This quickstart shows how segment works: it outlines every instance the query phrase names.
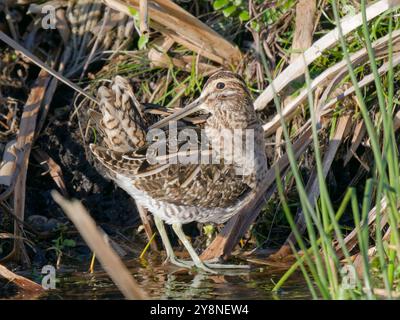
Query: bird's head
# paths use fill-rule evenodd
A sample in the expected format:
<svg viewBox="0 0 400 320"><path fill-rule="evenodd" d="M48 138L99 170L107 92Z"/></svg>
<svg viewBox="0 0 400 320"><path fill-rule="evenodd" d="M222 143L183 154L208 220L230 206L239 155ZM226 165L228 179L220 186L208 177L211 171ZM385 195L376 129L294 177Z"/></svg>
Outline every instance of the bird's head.
<svg viewBox="0 0 400 320"><path fill-rule="evenodd" d="M163 127L171 121L176 121L196 112L201 111L212 114L216 113L216 108L220 107L221 103L230 101L239 106L242 105L251 104L251 98L248 90L242 78L238 75L229 71L220 71L209 77L209 78L204 86L200 97L185 107L151 126L150 129Z"/></svg>

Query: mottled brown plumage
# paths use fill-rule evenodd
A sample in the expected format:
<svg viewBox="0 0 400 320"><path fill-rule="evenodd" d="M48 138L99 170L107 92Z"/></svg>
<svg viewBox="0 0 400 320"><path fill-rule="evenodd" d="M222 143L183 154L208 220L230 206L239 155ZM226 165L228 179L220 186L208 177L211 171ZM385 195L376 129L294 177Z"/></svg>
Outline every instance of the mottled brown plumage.
<svg viewBox="0 0 400 320"><path fill-rule="evenodd" d="M251 195L264 180L267 169L267 163L264 149L263 130L254 110L249 93L242 79L234 73L223 71L210 76L198 100L181 111L151 126L161 128L175 118L180 118L200 109L209 113L204 129L205 135L211 143L213 153L221 159L218 163L200 163L194 164L174 163L153 163L147 153L154 141L146 141L146 129L150 124L141 106L135 98L127 81L120 77L116 78L111 90L104 87L99 89L102 115L102 130L105 134L105 147L91 145L91 149L95 156L108 170L109 174L118 185L125 190L141 205L149 209L154 215L169 257L177 265L188 265L175 259L164 230L160 230L160 220L173 225L175 231L190 253L195 265L210 271L199 259L194 251L182 237L181 224L193 221L222 223L234 215L242 205L244 200ZM239 139L234 142L236 148L233 153L226 152L230 140L225 137L238 132ZM246 133L250 132L254 149L250 149ZM175 154L170 152L166 156L170 158ZM179 133L185 128L180 127ZM182 146L181 140L177 145ZM249 153L252 157L253 161L249 158ZM207 155L207 150L202 155Z"/></svg>

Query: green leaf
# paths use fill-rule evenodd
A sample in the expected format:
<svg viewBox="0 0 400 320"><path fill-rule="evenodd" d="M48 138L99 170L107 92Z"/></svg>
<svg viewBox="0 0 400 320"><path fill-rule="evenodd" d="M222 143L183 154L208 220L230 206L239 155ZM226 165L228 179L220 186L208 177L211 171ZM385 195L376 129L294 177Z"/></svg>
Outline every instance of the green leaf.
<svg viewBox="0 0 400 320"><path fill-rule="evenodd" d="M203 231L206 236L212 236L215 230L215 227L212 225L211 224L203 226Z"/></svg>
<svg viewBox="0 0 400 320"><path fill-rule="evenodd" d="M234 0L230 2L234 2L232 3L237 7L241 5L242 4L242 0Z"/></svg>
<svg viewBox="0 0 400 320"><path fill-rule="evenodd" d="M218 10L224 7L228 4L228 0L217 0L213 2L213 6L214 10Z"/></svg>
<svg viewBox="0 0 400 320"><path fill-rule="evenodd" d="M63 246L68 247L74 247L76 246L76 242L74 240L70 239L65 239L63 242Z"/></svg>
<svg viewBox="0 0 400 320"><path fill-rule="evenodd" d="M286 10L291 8L296 4L297 0L286 0L288 1L284 1L282 4L282 10L283 8L286 12Z"/></svg>
<svg viewBox="0 0 400 320"><path fill-rule="evenodd" d="M250 15L248 11L246 10L242 11L239 15L239 18L241 22L244 22L249 20L250 19Z"/></svg>
<svg viewBox="0 0 400 320"><path fill-rule="evenodd" d="M230 16L236 11L237 7L233 5L231 6L230 6L223 10L223 13L225 17L229 17Z"/></svg>
<svg viewBox="0 0 400 320"><path fill-rule="evenodd" d="M257 32L260 31L260 26L258 22L254 20L250 23L251 28Z"/></svg>
<svg viewBox="0 0 400 320"><path fill-rule="evenodd" d="M147 35L141 35L138 41L138 49L140 50L145 48L147 43L148 43L149 39L149 36Z"/></svg>
<svg viewBox="0 0 400 320"><path fill-rule="evenodd" d="M137 11L134 7L130 7L129 5L128 9L130 13L135 19L139 19L139 14L138 9Z"/></svg>

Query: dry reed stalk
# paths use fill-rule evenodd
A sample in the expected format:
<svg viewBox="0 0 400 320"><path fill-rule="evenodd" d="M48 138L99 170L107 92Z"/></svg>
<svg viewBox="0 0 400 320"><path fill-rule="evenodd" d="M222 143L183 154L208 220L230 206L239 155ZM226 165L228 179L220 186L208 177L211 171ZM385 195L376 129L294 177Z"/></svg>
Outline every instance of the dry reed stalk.
<svg viewBox="0 0 400 320"><path fill-rule="evenodd" d="M222 230L202 254L201 257L204 260L229 256L235 246L248 229L251 224L255 220L262 208L265 202L265 197L270 196L274 189L276 173L275 174L276 167L281 173L289 166L289 162L287 154L285 154L270 168L267 174L266 183L258 190L254 198L250 199L228 223L224 227ZM293 148L296 158L300 157L305 151L312 140L311 135L311 128L309 127L296 141L293 145Z"/></svg>
<svg viewBox="0 0 400 320"><path fill-rule="evenodd" d="M351 252L351 250L355 248L358 242L357 233L358 232L356 228L355 228L345 237L344 241L349 252ZM382 227L387 224L388 219L386 214L384 214L387 208L387 203L386 198L382 198L381 202L380 203L380 214L382 215L381 222L381 227ZM368 222L369 228L373 226L376 219L376 206L375 206L369 211L368 216ZM335 249L341 260L344 256L340 247L341 246L337 246Z"/></svg>
<svg viewBox="0 0 400 320"><path fill-rule="evenodd" d="M326 104L320 109L325 110L325 113L332 109L332 108L337 102L354 93L355 93L355 89L353 85L351 87L347 89L341 94L333 98ZM360 88L362 88L371 83L374 81L374 77L373 73L369 73L371 74L366 75L358 84ZM380 66L378 70L379 75L382 75L389 71L390 66L389 62L386 62ZM393 56L392 66L395 67L400 64L400 54L397 54Z"/></svg>
<svg viewBox="0 0 400 320"><path fill-rule="evenodd" d="M361 143L365 135L366 131L365 123L363 120L359 120L356 125L354 131L352 139L350 145L350 147L344 159L343 167L344 166L346 166L350 160L356 153L356 151Z"/></svg>
<svg viewBox="0 0 400 320"><path fill-rule="evenodd" d="M105 239L98 229L94 221L80 202L76 200L68 201L57 192L53 190L52 194L53 198L60 206L75 225L82 237L94 253L101 264L126 298L131 300L136 299L148 299L147 294L139 286L133 278L121 260Z"/></svg>
<svg viewBox="0 0 400 320"><path fill-rule="evenodd" d="M304 57L299 57L292 63L281 73L273 81L258 97L254 103L256 110L263 110L274 97L274 91L277 93L281 92L291 81L304 74L305 68L319 57L321 56L323 51L338 43L339 39L338 27L334 29L313 44L309 49L304 52ZM400 4L400 0L381 0L368 6L366 12L368 21L369 21L395 6ZM359 12L356 16L349 16L342 19L340 24L342 29L343 35L346 35L357 28L362 25L362 16Z"/></svg>
<svg viewBox="0 0 400 320"><path fill-rule="evenodd" d="M15 186L13 191L14 197L14 214L20 221L24 221L26 184L27 172L30 154L36 130L36 122L45 93L50 80L50 77L46 71L41 70L34 86L32 89L24 107L23 113L21 118L20 127L15 147L17 151L17 157L16 166L18 169L18 174L16 177ZM25 251L23 241L19 239L22 235L23 227L18 221L14 221L14 235L16 238L14 242L14 246L12 252L5 258L3 260L13 259L18 260L22 260L24 263L29 264L29 259Z"/></svg>
<svg viewBox="0 0 400 320"><path fill-rule="evenodd" d="M3 158L0 164L0 184L8 187L6 191L3 192L0 196L0 201L5 200L6 197L11 194L13 188L13 184L15 184L16 176L15 178L17 167L16 168L17 153L15 148L16 140L15 139L8 141L4 149Z"/></svg>
<svg viewBox="0 0 400 320"><path fill-rule="evenodd" d="M314 79L311 81L311 90L329 85L330 82L338 82L339 78L338 75L344 76L347 71L346 61L344 60L327 69ZM295 114L298 109L307 98L308 88L305 88L292 100L283 108L282 113L284 116L286 121L290 120ZM386 55L387 54L389 35L387 35L377 40L372 44L377 57ZM366 49L364 48L349 56L353 66L358 66L368 61L368 55ZM266 136L272 135L280 125L280 119L278 114L265 124L263 126ZM393 32L392 40L394 53L400 51L400 29ZM323 108L328 108L344 97L351 93L348 88L345 93L331 99ZM381 65L381 70L385 69L385 67ZM372 81L369 76L368 83Z"/></svg>
<svg viewBox="0 0 400 320"><path fill-rule="evenodd" d="M291 63L297 59L306 50L311 46L313 37L315 20L316 6L316 0L299 0L296 6L296 20L294 33L292 45L292 51L290 59ZM275 159L278 159L281 155L281 145L283 145L283 131L281 127L277 127L275 134ZM295 99L291 96L287 96L283 101L283 107L288 105ZM292 87L290 91L295 91Z"/></svg>
<svg viewBox="0 0 400 320"><path fill-rule="evenodd" d="M0 276L3 277L9 281L16 285L26 293L28 293L38 295L42 294L44 291L43 287L36 283L22 276L16 274L11 271L4 266L0 264Z"/></svg>
<svg viewBox="0 0 400 320"><path fill-rule="evenodd" d="M32 155L33 153L34 158L39 162L39 164L45 167L46 171L44 174L49 173L51 177L56 184L59 188L63 196L68 196L68 192L67 191L66 186L61 168L47 153L42 150L38 149L34 149Z"/></svg>
<svg viewBox="0 0 400 320"><path fill-rule="evenodd" d="M152 64L153 65L159 67L167 68L171 67L171 64L176 67L191 73L193 63L193 59L198 59L192 55L184 56L179 58L169 57L168 55L168 51L176 41L168 37L163 37L160 39L155 40L154 46L150 49L148 53L148 57ZM196 64L198 73L204 76L210 75L215 72L218 68L210 64L199 62Z"/></svg>
<svg viewBox="0 0 400 320"><path fill-rule="evenodd" d="M53 98L58 85L58 81L57 78L52 78L46 90L45 96L43 100L43 106L42 111L38 120L37 127L37 131L35 136L35 140L36 140L42 129L46 120L48 112L49 111L51 102ZM59 73L62 74L64 70L68 60L69 60L71 55L71 51L67 48L66 48L63 53L61 58L61 62L59 63L58 70Z"/></svg>
<svg viewBox="0 0 400 320"><path fill-rule="evenodd" d="M348 133L351 126L351 115L345 114L339 118L337 127L333 138L329 141L329 145L323 159L323 176L326 178L340 145ZM319 197L320 191L316 168L315 168L306 186L306 190L310 203L314 204ZM296 239L294 234L292 231L283 245L274 256L280 259L290 252L291 252L289 243L296 243ZM302 210L299 210L296 215L295 219L297 228L302 235L306 229L306 224L304 214Z"/></svg>
<svg viewBox="0 0 400 320"><path fill-rule="evenodd" d="M311 46L313 37L315 20L316 12L316 0L299 0L296 6L296 19L295 28L292 45L292 51L290 61L293 62L300 56L302 52L306 50Z"/></svg>
<svg viewBox="0 0 400 320"><path fill-rule="evenodd" d="M140 0L139 3L139 28L141 35L145 35L149 33L148 18L148 1L146 0Z"/></svg>
<svg viewBox="0 0 400 320"><path fill-rule="evenodd" d="M42 69L47 71L50 74L65 84L86 97L97 104L99 103L96 99L66 78L42 61L34 55L1 31L0 32L0 39L15 50L18 51L31 61Z"/></svg>
<svg viewBox="0 0 400 320"><path fill-rule="evenodd" d="M156 30L171 38L176 42L215 62L225 65L237 65L242 58L240 50L225 39L212 29L195 17L170 0L153 0L147 4L148 13L150 20L150 26ZM132 7L139 10L140 0L102 0L105 4L118 11L123 12L128 15L131 16L130 8Z"/></svg>
<svg viewBox="0 0 400 320"><path fill-rule="evenodd" d="M287 67L259 97L255 103L256 109L262 109L260 101L268 103L273 97L272 85L277 93L287 85L293 79L304 73L305 69L304 60L309 64L322 54L323 49L327 48L339 40L337 28L324 37L317 41L304 53L305 59L302 57L297 58L295 62ZM242 213L248 210L246 218L242 218L240 213L230 220L221 232L201 256L204 260L229 255L237 242L257 216L260 210L252 208L249 203L240 210ZM312 82L312 88L315 89L317 84L326 83L333 77L333 81L337 80L334 76L346 68L346 63L343 61L327 70ZM367 11L367 16L369 20L378 15L374 10L384 12L392 6L388 1L380 1L375 4L370 6ZM284 116L288 114L289 109L292 113L307 97L308 89L304 89L297 98L292 101L283 111ZM362 23L361 14L354 17L355 21L351 21L347 18L342 20L343 33L348 33ZM279 116L276 116L264 126L267 135L272 134L279 125ZM258 193L256 200L251 201L252 205L260 206L261 200L264 192L268 190L272 182L270 182L264 187L257 191ZM368 58L366 50L364 49L352 55L353 63L364 61ZM387 49L388 36L378 40L374 43L375 49ZM393 34L393 40L400 40L400 33ZM271 178L274 182L275 172L272 172L273 176ZM329 103L330 107L334 105Z"/></svg>
<svg viewBox="0 0 400 320"><path fill-rule="evenodd" d="M143 226L147 237L148 241L151 241L150 244L151 249L156 252L159 251L156 242L150 240L153 238L154 230L154 225L152 217L148 215L148 210L138 204L136 204L142 223Z"/></svg>

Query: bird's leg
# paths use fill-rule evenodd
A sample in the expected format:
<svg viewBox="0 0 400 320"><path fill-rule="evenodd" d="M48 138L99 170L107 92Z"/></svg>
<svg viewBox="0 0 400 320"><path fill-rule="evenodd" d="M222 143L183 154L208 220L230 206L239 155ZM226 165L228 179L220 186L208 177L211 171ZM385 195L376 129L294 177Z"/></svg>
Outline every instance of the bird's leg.
<svg viewBox="0 0 400 320"><path fill-rule="evenodd" d="M164 246L166 251L167 257L166 261L170 261L171 263L176 265L180 267L190 268L194 265L190 261L186 262L179 260L176 256L174 252L171 244L167 235L163 221L159 218L155 216L154 217L155 224L160 235Z"/></svg>
<svg viewBox="0 0 400 320"><path fill-rule="evenodd" d="M251 268L247 265L238 265L214 263L214 261L207 261L203 262L199 257L193 248L191 244L187 239L183 231L181 224L177 223L172 225L175 232L189 253L195 265L201 269L209 272L216 273L209 268L218 269L248 269Z"/></svg>
<svg viewBox="0 0 400 320"><path fill-rule="evenodd" d="M216 272L207 267L201 260L186 237L184 233L182 228L182 224L178 223L174 223L176 224L172 224L173 229L178 237L185 247L190 255L196 267L205 271L212 273L216 273Z"/></svg>

